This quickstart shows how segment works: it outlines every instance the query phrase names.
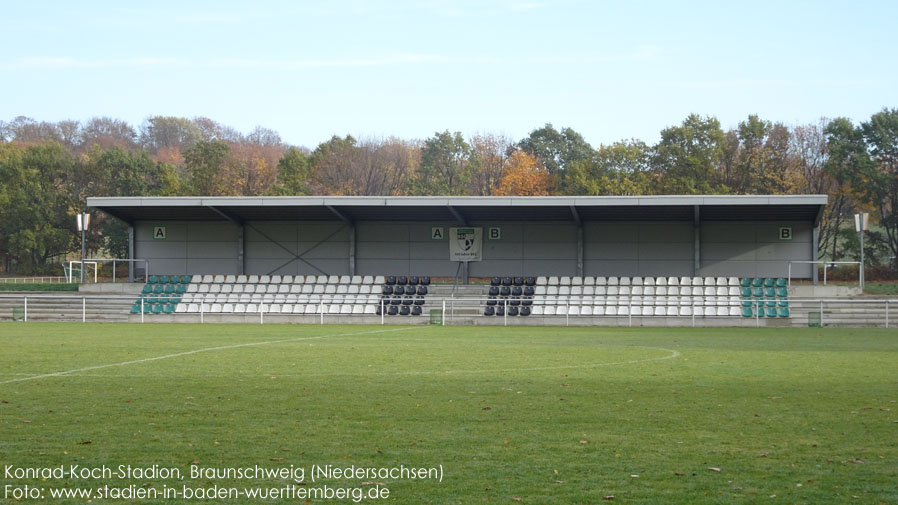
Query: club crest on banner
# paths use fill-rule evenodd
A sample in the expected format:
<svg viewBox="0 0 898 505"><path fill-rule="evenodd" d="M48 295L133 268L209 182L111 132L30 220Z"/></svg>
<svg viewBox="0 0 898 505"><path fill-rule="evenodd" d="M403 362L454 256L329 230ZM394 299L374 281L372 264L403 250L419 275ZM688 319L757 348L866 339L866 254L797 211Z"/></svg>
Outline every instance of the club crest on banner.
<svg viewBox="0 0 898 505"><path fill-rule="evenodd" d="M481 261L482 257L482 228L476 227L465 227L463 228L450 228L449 242L450 250L450 261Z"/></svg>

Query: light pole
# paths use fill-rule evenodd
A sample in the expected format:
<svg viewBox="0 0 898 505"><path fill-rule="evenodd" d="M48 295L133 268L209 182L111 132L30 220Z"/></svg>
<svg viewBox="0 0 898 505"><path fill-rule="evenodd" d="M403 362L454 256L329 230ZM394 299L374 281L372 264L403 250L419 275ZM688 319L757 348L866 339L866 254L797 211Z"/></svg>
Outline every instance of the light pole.
<svg viewBox="0 0 898 505"><path fill-rule="evenodd" d="M860 247L860 257L859 280L860 287L863 289L865 280L864 275L864 231L868 230L868 222L869 214L862 212L854 215L855 219L856 229L859 235Z"/></svg>
<svg viewBox="0 0 898 505"><path fill-rule="evenodd" d="M81 233L81 250L80 273L80 283L84 283L84 260L86 253L86 232L89 227L90 220L90 216L87 212L76 215L77 230Z"/></svg>

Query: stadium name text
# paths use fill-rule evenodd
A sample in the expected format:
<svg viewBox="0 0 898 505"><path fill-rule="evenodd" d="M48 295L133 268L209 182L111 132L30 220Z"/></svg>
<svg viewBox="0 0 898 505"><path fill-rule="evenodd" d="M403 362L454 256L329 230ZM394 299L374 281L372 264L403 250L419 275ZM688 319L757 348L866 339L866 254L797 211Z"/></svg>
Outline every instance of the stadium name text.
<svg viewBox="0 0 898 505"><path fill-rule="evenodd" d="M12 465L4 465L4 478L9 479L107 479L148 479L183 480L180 468L166 467L155 465L140 467L128 465L109 466L105 465L90 467L72 464L49 467L19 467Z"/></svg>

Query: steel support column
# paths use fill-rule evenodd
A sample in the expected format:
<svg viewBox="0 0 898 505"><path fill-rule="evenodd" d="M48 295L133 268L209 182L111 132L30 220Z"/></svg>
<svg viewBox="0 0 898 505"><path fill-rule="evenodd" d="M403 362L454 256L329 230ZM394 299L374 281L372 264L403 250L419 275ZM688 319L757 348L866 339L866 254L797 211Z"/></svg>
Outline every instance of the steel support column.
<svg viewBox="0 0 898 505"><path fill-rule="evenodd" d="M815 226L812 232L811 255L812 261L817 259L818 250L819 244L819 227ZM813 285L818 285L818 264L811 264L812 272L812 277Z"/></svg>
<svg viewBox="0 0 898 505"><path fill-rule="evenodd" d="M132 260L128 262L128 270L129 282L134 282L134 264L135 254L134 247L135 249L134 228L133 223L129 223L128 230L128 259Z"/></svg>
<svg viewBox="0 0 898 505"><path fill-rule="evenodd" d="M349 224L349 275L353 277L356 273L356 227L354 223Z"/></svg>
<svg viewBox="0 0 898 505"><path fill-rule="evenodd" d="M575 206L570 204L570 210L573 218L577 226L577 276L582 277L583 275L584 241L583 222Z"/></svg>
<svg viewBox="0 0 898 505"><path fill-rule="evenodd" d="M701 245L700 218L700 206L695 204L694 209L693 231L694 239L694 246L693 244L694 253L693 276L699 276L700 274L701 263L700 250Z"/></svg>
<svg viewBox="0 0 898 505"><path fill-rule="evenodd" d="M242 222L237 225L237 271L238 275L242 275L246 274L245 247L245 226Z"/></svg>

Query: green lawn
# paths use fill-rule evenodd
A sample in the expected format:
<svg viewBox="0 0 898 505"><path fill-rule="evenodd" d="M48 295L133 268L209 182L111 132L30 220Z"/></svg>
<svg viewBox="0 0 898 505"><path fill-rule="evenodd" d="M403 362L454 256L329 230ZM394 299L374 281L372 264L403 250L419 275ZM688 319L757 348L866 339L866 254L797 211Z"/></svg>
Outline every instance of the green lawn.
<svg viewBox="0 0 898 505"><path fill-rule="evenodd" d="M134 485L140 489L284 488L293 478L230 479L217 477L190 479L189 467L300 467L306 470L302 490L327 486L370 489L379 483L391 493L386 503L418 504L525 503L603 503L612 494L615 502L647 504L790 503L898 503L898 333L894 330L782 329L691 329L311 326L0 323L0 467L53 467L76 464L84 468L157 465L181 469L185 480L141 478L9 478L0 472L0 492L25 486L78 489ZM369 477L310 481L310 468L313 464L381 468L443 466L443 481ZM93 497L92 503L347 503L351 500L198 500L194 499L116 500ZM45 495L43 503L87 503L86 499L54 499ZM2 493L0 503L16 502Z"/></svg>

